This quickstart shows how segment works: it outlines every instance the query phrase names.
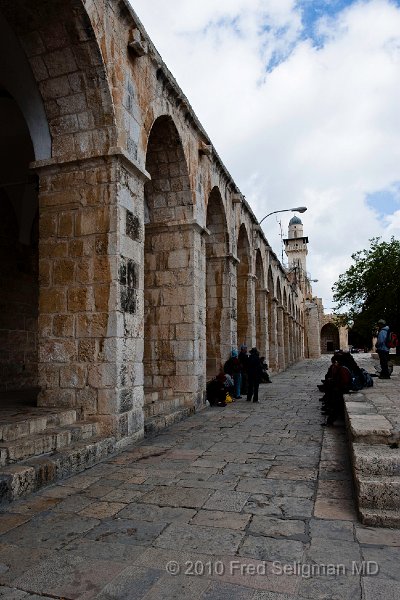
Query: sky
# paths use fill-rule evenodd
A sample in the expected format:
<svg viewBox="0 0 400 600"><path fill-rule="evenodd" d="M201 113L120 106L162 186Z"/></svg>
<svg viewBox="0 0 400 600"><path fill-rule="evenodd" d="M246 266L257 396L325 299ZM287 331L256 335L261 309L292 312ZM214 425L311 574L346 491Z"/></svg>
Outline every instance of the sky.
<svg viewBox="0 0 400 600"><path fill-rule="evenodd" d="M400 237L400 0L167 0L131 0L132 5L160 54L185 94L225 165L259 220L269 212L299 206L307 206L308 211L300 216L309 240L307 266L315 295L322 298L326 312L333 312L332 285L352 263L351 254L368 247L371 237ZM276 255L282 257L281 230L287 236L288 221L294 213L286 212L266 218L262 227Z"/></svg>

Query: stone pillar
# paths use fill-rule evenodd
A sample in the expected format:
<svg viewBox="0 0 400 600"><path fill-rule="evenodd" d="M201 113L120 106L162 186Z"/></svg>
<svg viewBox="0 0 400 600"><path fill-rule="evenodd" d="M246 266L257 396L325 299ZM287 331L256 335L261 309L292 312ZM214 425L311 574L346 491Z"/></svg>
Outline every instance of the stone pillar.
<svg viewBox="0 0 400 600"><path fill-rule="evenodd" d="M289 358L290 364L294 363L296 359L296 345L295 328L295 324L294 319L292 315L289 315L289 354L290 352Z"/></svg>
<svg viewBox="0 0 400 600"><path fill-rule="evenodd" d="M300 336L300 328L299 324L297 320L294 321L295 339L295 361L297 362L301 357Z"/></svg>
<svg viewBox="0 0 400 600"><path fill-rule="evenodd" d="M234 279L235 267L232 255L223 255L221 256L213 256L206 258L207 264L207 278L206 282L207 292L207 313L206 320L207 324L206 339L207 381L219 372L219 367L229 358L231 349L237 345L236 338L236 326L235 311L231 309L236 303L236 297L232 283Z"/></svg>
<svg viewBox="0 0 400 600"><path fill-rule="evenodd" d="M278 305L277 308L277 370L281 371L285 369L285 353L284 330L284 309L282 305Z"/></svg>
<svg viewBox="0 0 400 600"><path fill-rule="evenodd" d="M145 383L146 393L162 393L166 390L171 390L172 395L184 396L189 403L199 404L202 400L200 390L204 389L206 368L205 262L204 243L202 237L204 230L195 222L172 222L168 224L146 224L146 266L148 286L145 293L146 301L145 342Z"/></svg>
<svg viewBox="0 0 400 600"><path fill-rule="evenodd" d="M248 319L248 330L247 337L246 341L249 348L256 346L256 305L255 296L256 280L256 276L252 274L248 274L248 283L247 287L248 293L247 303Z"/></svg>
<svg viewBox="0 0 400 600"><path fill-rule="evenodd" d="M141 296L143 252L143 185L146 174L117 153L113 156L93 157L78 161L58 164L53 161L35 165L40 179L39 204L40 209L39 270L39 382L41 389L38 401L40 406L66 407L75 408L80 416L96 415L103 426L103 433L111 433L120 439L130 436L130 441L143 436L143 392L142 351L143 311Z"/></svg>
<svg viewBox="0 0 400 600"><path fill-rule="evenodd" d="M256 331L256 345L260 353L260 356L268 356L269 343L268 342L268 308L267 303L268 289L257 288L256 291Z"/></svg>
<svg viewBox="0 0 400 600"><path fill-rule="evenodd" d="M269 348L268 361L269 367L271 371L278 371L278 354L277 331L277 298L270 297L268 302L269 312Z"/></svg>
<svg viewBox="0 0 400 600"><path fill-rule="evenodd" d="M283 333L284 351L284 370L288 367L290 363L290 317L288 311L284 309L283 315L283 319L284 329Z"/></svg>

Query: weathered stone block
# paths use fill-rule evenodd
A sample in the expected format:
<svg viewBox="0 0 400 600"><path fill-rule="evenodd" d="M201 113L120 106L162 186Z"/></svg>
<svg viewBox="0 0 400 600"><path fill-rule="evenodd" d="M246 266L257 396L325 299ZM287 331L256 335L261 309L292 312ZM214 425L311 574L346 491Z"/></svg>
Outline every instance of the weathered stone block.
<svg viewBox="0 0 400 600"><path fill-rule="evenodd" d="M99 364L97 365L93 365L89 367L88 381L89 385L95 388L116 387L118 383L118 373L116 365L112 364Z"/></svg>
<svg viewBox="0 0 400 600"><path fill-rule="evenodd" d="M65 96L69 95L71 90L69 81L67 76L60 76L62 77L52 78L41 82L40 87L41 92L44 99L54 99Z"/></svg>
<svg viewBox="0 0 400 600"><path fill-rule="evenodd" d="M43 240L48 238L57 236L57 215L53 213L44 213L40 215L39 226L39 230L40 236Z"/></svg>
<svg viewBox="0 0 400 600"><path fill-rule="evenodd" d="M71 212L67 212L65 213L61 213L59 217L58 226L58 237L72 237L74 234L74 214Z"/></svg>
<svg viewBox="0 0 400 600"><path fill-rule="evenodd" d="M109 415L118 413L118 401L117 394L115 389L98 389L98 410L99 414L107 414Z"/></svg>
<svg viewBox="0 0 400 600"><path fill-rule="evenodd" d="M61 366L60 371L60 384L62 388L83 388L86 383L87 371L87 367L77 364L73 364L75 365Z"/></svg>
<svg viewBox="0 0 400 600"><path fill-rule="evenodd" d="M39 300L39 309L41 313L64 313L67 307L66 304L66 292L63 290L51 288L50 289L42 288L40 293Z"/></svg>
<svg viewBox="0 0 400 600"><path fill-rule="evenodd" d="M96 360L97 353L96 348L96 341L91 339L83 339L78 341L78 360L81 362L91 362Z"/></svg>
<svg viewBox="0 0 400 600"><path fill-rule="evenodd" d="M71 259L56 260L53 267L53 282L57 285L70 284L74 282L75 266L75 261Z"/></svg>
<svg viewBox="0 0 400 600"><path fill-rule="evenodd" d="M69 48L65 48L67 49L60 50L50 53L44 56L44 60L49 72L52 77L57 77L64 74L76 71L77 69L76 63L72 52Z"/></svg>
<svg viewBox="0 0 400 600"><path fill-rule="evenodd" d="M95 313L93 314L89 314L77 315L76 320L76 335L78 338L93 337L104 337L107 335L108 313Z"/></svg>
<svg viewBox="0 0 400 600"><path fill-rule="evenodd" d="M70 362L76 359L76 345L75 341L63 340L64 341L48 340L41 340L39 347L39 360L44 363L55 362L57 363Z"/></svg>
<svg viewBox="0 0 400 600"><path fill-rule="evenodd" d="M109 229L109 225L110 221L109 216L109 212L107 208L99 207L101 208L92 208L79 212L76 216L76 221L75 225L76 229L76 235L80 236L84 235L97 234L101 232L107 233Z"/></svg>
<svg viewBox="0 0 400 600"><path fill-rule="evenodd" d="M72 312L82 312L86 311L91 310L92 306L90 300L91 296L89 288L85 287L77 287L68 289L67 302L68 310Z"/></svg>
<svg viewBox="0 0 400 600"><path fill-rule="evenodd" d="M52 332L55 337L74 337L74 319L72 315L60 314L62 315L55 315L53 318L53 327Z"/></svg>

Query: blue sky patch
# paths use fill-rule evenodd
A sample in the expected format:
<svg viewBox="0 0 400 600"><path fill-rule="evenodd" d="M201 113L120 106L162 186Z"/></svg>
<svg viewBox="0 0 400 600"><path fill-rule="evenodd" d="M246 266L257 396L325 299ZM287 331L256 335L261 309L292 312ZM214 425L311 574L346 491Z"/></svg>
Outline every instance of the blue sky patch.
<svg viewBox="0 0 400 600"><path fill-rule="evenodd" d="M314 45L318 47L322 47L324 43L324 39L318 34L318 29L317 25L319 20L324 17L332 18L348 7L359 2L359 0L298 0L297 7L300 11L302 16L303 33L303 37L312 40Z"/></svg>
<svg viewBox="0 0 400 600"><path fill-rule="evenodd" d="M391 215L400 208L400 182L397 182L392 185L390 189L386 189L371 193L367 195L366 199L368 206L375 210L382 217L387 215Z"/></svg>

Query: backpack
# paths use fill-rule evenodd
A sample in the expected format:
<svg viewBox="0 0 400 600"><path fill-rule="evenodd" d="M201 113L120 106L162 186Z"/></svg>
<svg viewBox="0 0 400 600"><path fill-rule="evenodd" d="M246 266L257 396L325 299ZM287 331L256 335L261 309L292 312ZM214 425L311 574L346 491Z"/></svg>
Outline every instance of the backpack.
<svg viewBox="0 0 400 600"><path fill-rule="evenodd" d="M387 333L387 335L385 343L388 348L396 348L399 344L399 342L398 337L396 333L389 330Z"/></svg>
<svg viewBox="0 0 400 600"><path fill-rule="evenodd" d="M372 387L373 385L373 380L371 376L365 369L361 368L361 371L363 379L364 387Z"/></svg>

